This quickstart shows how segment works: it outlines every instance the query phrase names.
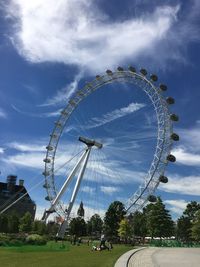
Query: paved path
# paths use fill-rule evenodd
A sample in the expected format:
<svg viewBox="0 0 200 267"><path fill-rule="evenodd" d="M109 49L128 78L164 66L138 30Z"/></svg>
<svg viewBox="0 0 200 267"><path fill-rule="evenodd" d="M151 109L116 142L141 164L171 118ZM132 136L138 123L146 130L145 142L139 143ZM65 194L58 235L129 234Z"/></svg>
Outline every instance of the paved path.
<svg viewBox="0 0 200 267"><path fill-rule="evenodd" d="M135 253L130 259L128 265L128 267L180 267L200 267L200 248L148 248L143 250L142 250ZM120 267L127 267L127 265L122 266Z"/></svg>

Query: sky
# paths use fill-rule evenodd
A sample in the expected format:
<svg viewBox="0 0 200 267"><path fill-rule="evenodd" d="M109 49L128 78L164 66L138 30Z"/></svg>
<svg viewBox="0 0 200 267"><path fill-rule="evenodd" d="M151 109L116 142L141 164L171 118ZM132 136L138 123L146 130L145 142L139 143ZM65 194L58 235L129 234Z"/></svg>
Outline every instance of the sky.
<svg viewBox="0 0 200 267"><path fill-rule="evenodd" d="M97 74L103 74L108 69L116 70L119 65L127 69L130 64L138 70L143 67L147 69L148 74L156 73L159 79L157 84L163 83L169 87L164 94L175 98L176 104L170 109L180 117L180 121L174 125L174 131L180 135L180 142L174 144L172 153L177 157L177 163L167 165L166 175L169 179L169 183L160 185L155 194L161 197L175 219L179 217L189 201L194 200L199 201L200 189L200 110L199 102L200 96L199 84L200 44L200 2L196 0L179 1L175 0L136 1L130 0L119 1L113 0L37 0L33 1L19 0L1 0L0 5L0 118L1 125L0 138L0 181L4 182L8 174L14 174L25 181L25 185L37 206L37 219L50 204L45 200L46 192L42 186L44 182L43 172L46 149L54 124L62 110L76 91L84 86L85 82L92 81ZM80 135L102 142L104 148L92 150L87 169L78 194L73 215L81 200L83 201L87 218L96 212L102 215L111 201L118 200L125 202L136 190L141 183L150 166L156 146L157 126L156 116L150 101L141 89L129 84L113 83L96 91L84 100L68 120L58 147L55 164L59 170L56 174L56 187L60 187L78 159L75 155L84 149L84 145L77 140ZM67 205L75 181L73 181L62 200ZM64 169L59 167L69 160Z"/></svg>

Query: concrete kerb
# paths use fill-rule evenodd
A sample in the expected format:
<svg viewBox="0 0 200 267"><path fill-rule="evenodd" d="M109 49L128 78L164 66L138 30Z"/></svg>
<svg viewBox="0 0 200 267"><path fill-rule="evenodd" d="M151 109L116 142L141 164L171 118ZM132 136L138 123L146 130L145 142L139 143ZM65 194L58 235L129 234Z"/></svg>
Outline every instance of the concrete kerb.
<svg viewBox="0 0 200 267"><path fill-rule="evenodd" d="M127 252L121 256L120 257L115 264L114 267L128 267L128 264L131 257L136 253L141 250L145 249L147 247L142 247L140 248L131 250Z"/></svg>

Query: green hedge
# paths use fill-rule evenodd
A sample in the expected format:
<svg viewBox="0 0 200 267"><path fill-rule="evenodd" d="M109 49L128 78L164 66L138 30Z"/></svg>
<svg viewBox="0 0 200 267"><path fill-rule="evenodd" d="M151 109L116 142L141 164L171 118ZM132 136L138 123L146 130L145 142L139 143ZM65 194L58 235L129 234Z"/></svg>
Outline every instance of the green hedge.
<svg viewBox="0 0 200 267"><path fill-rule="evenodd" d="M29 235L26 239L26 244L37 245L46 245L47 241L48 240L44 237L37 234L31 234L33 235Z"/></svg>

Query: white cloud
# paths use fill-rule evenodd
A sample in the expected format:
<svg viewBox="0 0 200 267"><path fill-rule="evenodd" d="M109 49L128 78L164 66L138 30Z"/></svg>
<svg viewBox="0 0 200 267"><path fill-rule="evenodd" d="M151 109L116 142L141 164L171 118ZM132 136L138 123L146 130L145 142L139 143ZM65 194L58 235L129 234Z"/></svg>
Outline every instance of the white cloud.
<svg viewBox="0 0 200 267"><path fill-rule="evenodd" d="M4 152L4 148L0 147L0 154L3 154Z"/></svg>
<svg viewBox="0 0 200 267"><path fill-rule="evenodd" d="M144 107L145 107L145 104L137 103L131 103L126 107L125 107L118 109L112 111L106 114L105 114L101 117L96 117L92 118L90 123L88 124L90 125L85 127L87 128L93 128L98 127L111 122L119 118L121 118L127 115L135 112L139 110Z"/></svg>
<svg viewBox="0 0 200 267"><path fill-rule="evenodd" d="M160 189L167 192L174 193L198 196L200 195L200 176L191 176L181 177L178 175L170 175L169 180L170 181L166 184L160 184L159 189Z"/></svg>
<svg viewBox="0 0 200 267"><path fill-rule="evenodd" d="M25 143L13 142L7 145L10 146L8 147L15 149L19 151L26 152L40 152L45 151L45 146L41 144L36 143L36 144Z"/></svg>
<svg viewBox="0 0 200 267"><path fill-rule="evenodd" d="M81 186L81 191L86 193L93 194L94 194L95 190L96 189L89 186L83 186L82 188Z"/></svg>
<svg viewBox="0 0 200 267"><path fill-rule="evenodd" d="M103 193L110 195L112 195L112 194L120 191L120 188L111 186L101 186L100 189Z"/></svg>
<svg viewBox="0 0 200 267"><path fill-rule="evenodd" d="M185 151L185 149L180 147L173 150L173 152L174 155L177 159L177 163L178 163L189 166L200 166L200 154L196 154Z"/></svg>
<svg viewBox="0 0 200 267"><path fill-rule="evenodd" d="M189 202L184 201L186 200L179 199L177 200L166 200L163 202L169 206L169 210L178 215L179 216L181 216L186 207L188 203Z"/></svg>
<svg viewBox="0 0 200 267"><path fill-rule="evenodd" d="M7 115L5 111L1 108L0 109L0 118L4 118L3 119L7 118Z"/></svg>
<svg viewBox="0 0 200 267"><path fill-rule="evenodd" d="M197 120L197 124L190 128L184 129L177 129L177 131L180 135L180 141L184 146L186 149L192 152L200 152L200 125Z"/></svg>
<svg viewBox="0 0 200 267"><path fill-rule="evenodd" d="M41 170L42 169L44 168L44 163L43 161L44 157L44 153L31 152L29 153L22 153L6 157L2 160L8 164L12 164L16 166L27 167Z"/></svg>
<svg viewBox="0 0 200 267"><path fill-rule="evenodd" d="M138 18L134 18L118 22L110 22L108 16L102 13L98 8L95 1L87 0L56 0L39 0L35 1L17 0L11 0L8 10L8 14L14 19L16 32L12 39L20 54L28 60L32 62L43 62L47 61L54 62L61 62L67 64L75 64L90 69L92 72L105 69L107 66L111 67L129 58L133 59L142 54L151 54L154 47L162 41L166 42L169 33L175 20L180 6L168 6L158 7L155 11ZM170 58L170 53L166 53Z"/></svg>
<svg viewBox="0 0 200 267"><path fill-rule="evenodd" d="M61 103L65 103L74 93L77 89L78 88L78 84L80 80L82 77L82 72L79 72L75 77L73 81L60 90L57 91L56 95L51 98L48 98L45 102L39 106L49 106L56 105Z"/></svg>

